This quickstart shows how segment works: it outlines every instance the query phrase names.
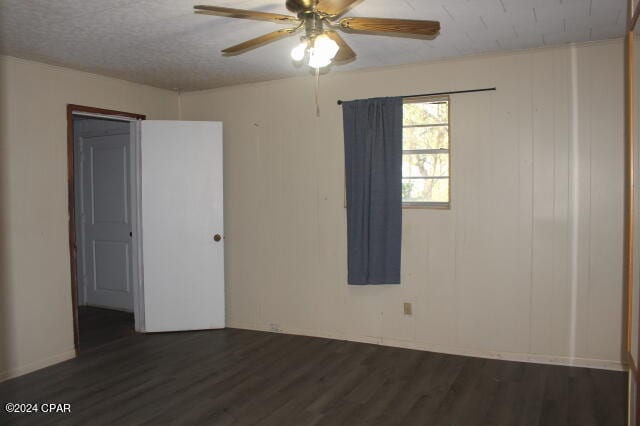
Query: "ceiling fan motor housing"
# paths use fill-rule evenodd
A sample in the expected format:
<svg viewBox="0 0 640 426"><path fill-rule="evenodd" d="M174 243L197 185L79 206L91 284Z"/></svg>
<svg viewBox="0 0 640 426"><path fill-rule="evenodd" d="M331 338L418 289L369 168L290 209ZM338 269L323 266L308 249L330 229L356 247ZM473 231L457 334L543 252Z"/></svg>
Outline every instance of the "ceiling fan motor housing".
<svg viewBox="0 0 640 426"><path fill-rule="evenodd" d="M288 10L294 13L299 13L305 11L311 11L315 8L317 1L315 0L286 0L286 6Z"/></svg>

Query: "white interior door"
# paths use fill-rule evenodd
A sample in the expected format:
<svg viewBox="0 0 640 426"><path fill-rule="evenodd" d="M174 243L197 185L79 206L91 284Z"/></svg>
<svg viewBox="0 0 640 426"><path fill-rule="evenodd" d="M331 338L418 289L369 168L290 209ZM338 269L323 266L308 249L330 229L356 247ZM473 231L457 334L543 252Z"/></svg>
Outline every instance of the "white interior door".
<svg viewBox="0 0 640 426"><path fill-rule="evenodd" d="M223 236L223 172L222 123L213 122L141 121L140 126L142 261L143 269L144 331L155 332L221 328L225 327L224 271L224 240L217 238Z"/></svg>
<svg viewBox="0 0 640 426"><path fill-rule="evenodd" d="M130 176L130 151L129 122L89 119L77 119L74 123L74 131L76 156L79 160L76 164L76 187L78 191L76 210L77 235L79 298L80 304L98 306L129 311L133 310L131 232L131 210L129 200Z"/></svg>

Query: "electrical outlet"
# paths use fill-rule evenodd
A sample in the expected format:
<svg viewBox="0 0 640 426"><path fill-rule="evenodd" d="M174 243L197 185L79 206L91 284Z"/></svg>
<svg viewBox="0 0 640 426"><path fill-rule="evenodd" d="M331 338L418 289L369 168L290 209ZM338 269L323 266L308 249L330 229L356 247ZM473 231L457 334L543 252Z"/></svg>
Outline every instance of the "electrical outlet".
<svg viewBox="0 0 640 426"><path fill-rule="evenodd" d="M407 315L412 315L412 304L408 302L404 302L403 306L404 310L404 314Z"/></svg>

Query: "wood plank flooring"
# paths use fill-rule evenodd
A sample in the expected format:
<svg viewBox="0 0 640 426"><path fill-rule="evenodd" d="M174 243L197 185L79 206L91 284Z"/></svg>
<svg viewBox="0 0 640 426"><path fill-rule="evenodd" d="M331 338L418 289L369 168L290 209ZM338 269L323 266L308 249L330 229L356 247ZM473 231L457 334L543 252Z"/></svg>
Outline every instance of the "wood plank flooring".
<svg viewBox="0 0 640 426"><path fill-rule="evenodd" d="M626 374L621 372L520 363L450 355L317 338L232 329L148 335L137 334L115 341L72 360L0 384L0 424L156 425L160 424L225 425L518 425L596 425L611 426L624 425L626 420ZM7 415L2 408L7 401L71 403L72 414Z"/></svg>
<svg viewBox="0 0 640 426"><path fill-rule="evenodd" d="M89 306L78 306L80 352L94 349L104 344L130 335L135 332L134 325L134 317L133 313Z"/></svg>

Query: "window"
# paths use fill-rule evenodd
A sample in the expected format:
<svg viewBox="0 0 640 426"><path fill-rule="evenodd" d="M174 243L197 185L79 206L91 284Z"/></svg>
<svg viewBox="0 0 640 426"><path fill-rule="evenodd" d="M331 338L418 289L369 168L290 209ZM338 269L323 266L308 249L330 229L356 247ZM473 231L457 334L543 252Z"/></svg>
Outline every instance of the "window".
<svg viewBox="0 0 640 426"><path fill-rule="evenodd" d="M439 98L423 98L406 100L403 107L403 154L402 177L402 196L403 206L432 207L448 208L450 200L450 150L449 127L449 97Z"/></svg>

